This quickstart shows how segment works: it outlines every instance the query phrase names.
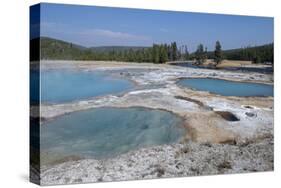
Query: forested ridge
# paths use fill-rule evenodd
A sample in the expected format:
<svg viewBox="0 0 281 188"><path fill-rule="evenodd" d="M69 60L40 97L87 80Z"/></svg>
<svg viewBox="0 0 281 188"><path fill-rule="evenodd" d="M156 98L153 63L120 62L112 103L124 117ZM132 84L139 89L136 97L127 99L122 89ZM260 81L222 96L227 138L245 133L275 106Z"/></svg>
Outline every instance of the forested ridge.
<svg viewBox="0 0 281 188"><path fill-rule="evenodd" d="M40 39L40 59L51 60L95 60L114 61L137 62L143 62L164 63L168 61L175 61L196 60L200 63L205 61L207 59L214 59L218 64L222 59L239 60L248 60L256 63L273 62L273 43L260 46L249 47L227 50L223 50L223 45L222 47L218 40L214 45L215 49L214 51L207 51L203 44L199 44L196 51L192 53L189 53L187 45L178 46L176 42L159 44L154 44L150 47L134 46L110 46L92 47L88 48L83 46L64 41L46 37L43 37L34 39L30 40L31 52L35 50L31 48L38 48L38 43ZM31 60L38 60L39 58L32 55L31 53Z"/></svg>
<svg viewBox="0 0 281 188"><path fill-rule="evenodd" d="M267 44L259 46L251 46L235 49L227 50L223 50L223 57L224 59L237 60L241 60L252 61L255 63L260 63L269 62L273 63L274 61L274 44L272 43L268 44ZM208 52L208 57L209 59L213 59L214 57L214 53L212 52Z"/></svg>

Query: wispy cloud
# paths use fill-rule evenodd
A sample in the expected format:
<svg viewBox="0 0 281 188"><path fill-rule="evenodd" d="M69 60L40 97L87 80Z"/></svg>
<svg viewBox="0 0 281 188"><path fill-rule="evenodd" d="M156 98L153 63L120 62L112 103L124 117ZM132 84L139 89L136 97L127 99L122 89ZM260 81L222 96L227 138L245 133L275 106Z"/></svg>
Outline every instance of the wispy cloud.
<svg viewBox="0 0 281 188"><path fill-rule="evenodd" d="M97 36L102 37L115 39L130 40L149 40L150 38L146 36L130 34L130 33L121 32L109 30L103 29L88 29L90 30L85 30L80 32L80 34L84 35L93 36L91 37Z"/></svg>
<svg viewBox="0 0 281 188"><path fill-rule="evenodd" d="M121 32L116 30L112 30L100 28L73 28L68 25L64 24L48 22L44 22L46 23L41 23L41 33L45 36L54 37L63 39L67 40L71 40L80 44L88 46L97 45L145 45L150 44L152 40L151 37L142 35L125 32Z"/></svg>

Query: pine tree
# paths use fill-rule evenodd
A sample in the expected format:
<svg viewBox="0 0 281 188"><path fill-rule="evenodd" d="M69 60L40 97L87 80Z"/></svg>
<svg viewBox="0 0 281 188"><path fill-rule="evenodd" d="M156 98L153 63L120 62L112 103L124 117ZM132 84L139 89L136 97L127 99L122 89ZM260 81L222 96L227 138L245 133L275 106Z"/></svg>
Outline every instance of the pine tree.
<svg viewBox="0 0 281 188"><path fill-rule="evenodd" d="M215 49L214 53L214 57L216 64L220 63L222 60L222 49L221 45L219 41L216 41Z"/></svg>
<svg viewBox="0 0 281 188"><path fill-rule="evenodd" d="M172 50L172 61L176 61L177 60L178 52L177 46L176 42L172 42L171 46Z"/></svg>
<svg viewBox="0 0 281 188"><path fill-rule="evenodd" d="M159 53L160 51L159 56L159 63L164 63L168 61L168 56L167 51L165 47L165 45L160 45L160 48Z"/></svg>
<svg viewBox="0 0 281 188"><path fill-rule="evenodd" d="M187 60L189 59L189 54L188 49L186 44L185 46L184 59Z"/></svg>
<svg viewBox="0 0 281 188"><path fill-rule="evenodd" d="M154 64L155 63L159 63L159 45L153 44L152 55Z"/></svg>
<svg viewBox="0 0 281 188"><path fill-rule="evenodd" d="M204 59L204 48L203 44L199 44L195 53L195 58L196 56L197 63L202 64Z"/></svg>

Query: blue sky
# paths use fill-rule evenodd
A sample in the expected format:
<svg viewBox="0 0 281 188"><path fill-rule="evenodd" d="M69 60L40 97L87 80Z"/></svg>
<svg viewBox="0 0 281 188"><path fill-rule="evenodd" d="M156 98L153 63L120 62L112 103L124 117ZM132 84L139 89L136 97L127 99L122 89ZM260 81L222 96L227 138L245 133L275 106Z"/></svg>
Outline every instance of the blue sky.
<svg viewBox="0 0 281 188"><path fill-rule="evenodd" d="M50 4L41 4L41 36L47 36L79 44L87 47L94 46L120 45L133 46L150 46L154 43L168 43L175 41L180 45L186 44L190 51L194 51L197 45L200 43L204 44L209 50L213 50L216 39L221 42L223 49L227 49L258 45L273 42L273 18L263 17L241 16L181 12L133 9L98 7L88 6Z"/></svg>

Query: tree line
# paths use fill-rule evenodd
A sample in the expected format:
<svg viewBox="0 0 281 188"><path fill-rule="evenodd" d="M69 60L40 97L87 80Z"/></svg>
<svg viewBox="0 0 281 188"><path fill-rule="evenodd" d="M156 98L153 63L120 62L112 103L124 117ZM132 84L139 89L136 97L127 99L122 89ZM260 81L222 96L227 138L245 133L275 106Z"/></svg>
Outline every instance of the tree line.
<svg viewBox="0 0 281 188"><path fill-rule="evenodd" d="M102 47L102 50L98 50L101 48L85 48L62 41L57 40L48 38L44 38L40 41L41 43L40 47L41 49L41 59L74 60L93 60L114 61L137 62L143 62L164 63L168 61L174 61L178 60L182 57L183 53L181 53L179 49L183 47L178 48L176 42L172 42L171 44L153 44L152 47ZM187 48L185 45L185 54L188 54ZM185 56L187 60L187 55L185 55Z"/></svg>
<svg viewBox="0 0 281 188"><path fill-rule="evenodd" d="M189 53L187 45L178 46L176 42L159 44L153 44L152 47L143 47L111 48L108 50L102 50L100 51L96 49L82 47L71 43L48 38L43 38L40 42L41 55L40 59L54 59L61 60L59 59L70 60L93 60L114 61L137 62L142 62L165 63L169 61L180 61L195 60L199 64L203 63L207 59L213 59L218 65L223 59L240 60L248 60L256 63L273 62L273 44L254 47L249 47L231 50L223 50L220 42L218 40L214 45L214 51L208 51L206 47L202 44L199 44L195 52Z"/></svg>
<svg viewBox="0 0 281 188"><path fill-rule="evenodd" d="M274 61L274 45L273 43L265 45L259 46L250 47L252 46L247 47L239 48L241 49L228 50L224 52L224 55L226 59L239 60L244 60L251 61L255 63L263 63L268 62L273 63Z"/></svg>
<svg viewBox="0 0 281 188"><path fill-rule="evenodd" d="M187 47L187 45L183 45L179 47L178 46L176 42L173 42L169 44L165 43L161 44L153 44L152 47L148 47L139 49L133 49L133 48L125 50L117 50L119 49L101 52L100 52L88 50L87 51L85 55L82 56L83 60L109 60L132 62L147 62L160 63L158 64L169 62L167 61L189 60L189 53Z"/></svg>
<svg viewBox="0 0 281 188"><path fill-rule="evenodd" d="M216 64L220 63L223 59L234 60L238 60L251 61L254 63L273 63L274 61L274 45L273 43L264 45L251 47L252 46L237 49L227 50L222 50L222 47L219 41L216 41L215 46L215 50L213 51L207 51L206 47L204 48L203 44L199 44L196 51L189 56L189 60L195 59L198 64L202 63L208 59L213 59Z"/></svg>
<svg viewBox="0 0 281 188"><path fill-rule="evenodd" d="M87 49L86 54L83 55L82 59L85 60L104 60L115 61L136 62L147 62L160 63L164 63L168 61L175 61L179 59L180 54L178 50L176 42L172 42L171 44L153 44L153 46L139 49L133 49L133 48L125 50L117 50L119 49L113 50L100 52L88 50Z"/></svg>
<svg viewBox="0 0 281 188"><path fill-rule="evenodd" d="M223 59L224 58L223 56L222 47L219 41L216 41L215 45L215 49L214 52L210 52L212 53L212 57L211 58L208 51L206 46L205 49L203 44L199 44L195 53L190 56L190 59L196 59L196 63L198 64L202 64L204 62L208 59L213 59L216 64L220 63Z"/></svg>

